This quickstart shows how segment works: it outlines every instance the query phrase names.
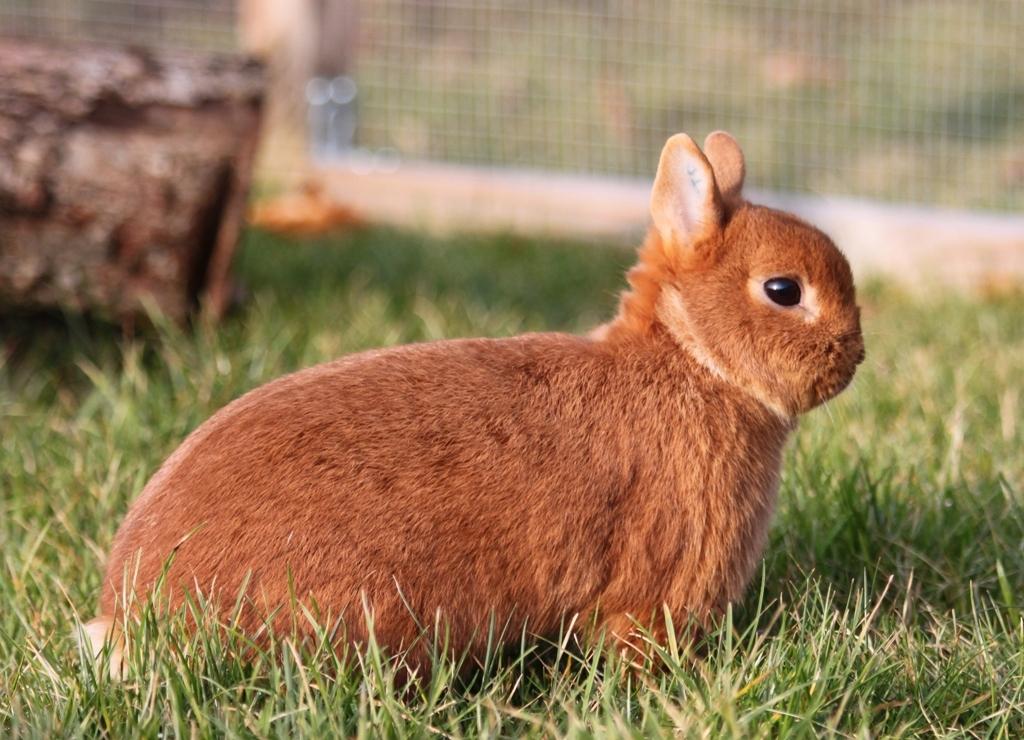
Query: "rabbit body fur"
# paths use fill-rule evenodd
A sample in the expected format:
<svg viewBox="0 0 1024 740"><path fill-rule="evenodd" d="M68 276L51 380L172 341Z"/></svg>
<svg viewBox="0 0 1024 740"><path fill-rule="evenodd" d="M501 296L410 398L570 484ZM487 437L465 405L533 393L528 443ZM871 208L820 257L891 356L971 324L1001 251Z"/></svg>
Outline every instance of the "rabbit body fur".
<svg viewBox="0 0 1024 740"><path fill-rule="evenodd" d="M340 623L338 642L365 642L369 615L379 643L417 658L426 656L422 628L441 625L452 650L480 651L493 624L508 636L555 634L570 621L602 627L624 642L638 626L664 638L667 612L676 624L709 616L740 597L761 554L776 495L783 446L798 414L845 388L864 353L849 267L827 237L795 218L739 201L743 167L730 139L706 142L707 158L686 137L667 144L651 204L655 220L615 319L589 335L535 334L506 339L466 339L400 347L351 356L278 379L234 401L195 431L158 471L135 502L115 540L101 594L99 623L112 624L132 595L143 598L161 580L168 606L178 606L188 591L200 591L227 612L245 589L241 627L255 632L265 620L288 624L291 603L314 605L319 616ZM806 296L797 313L764 303L757 281L780 270L803 281Z"/></svg>

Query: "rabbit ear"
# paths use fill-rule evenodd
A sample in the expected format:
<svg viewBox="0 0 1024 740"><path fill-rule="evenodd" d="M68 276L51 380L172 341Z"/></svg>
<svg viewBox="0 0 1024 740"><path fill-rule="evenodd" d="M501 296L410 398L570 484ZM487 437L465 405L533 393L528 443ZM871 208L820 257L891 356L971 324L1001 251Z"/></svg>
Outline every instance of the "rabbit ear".
<svg viewBox="0 0 1024 740"><path fill-rule="evenodd" d="M742 191L745 175L745 162L743 154L735 138L723 131L715 131L708 135L704 144L704 152L712 167L717 185L724 204L731 209L738 205L742 200Z"/></svg>
<svg viewBox="0 0 1024 740"><path fill-rule="evenodd" d="M653 221L663 240L668 244L685 245L694 244L721 227L723 207L711 165L690 137L681 133L673 136L666 143L661 155L651 197L651 212Z"/></svg>

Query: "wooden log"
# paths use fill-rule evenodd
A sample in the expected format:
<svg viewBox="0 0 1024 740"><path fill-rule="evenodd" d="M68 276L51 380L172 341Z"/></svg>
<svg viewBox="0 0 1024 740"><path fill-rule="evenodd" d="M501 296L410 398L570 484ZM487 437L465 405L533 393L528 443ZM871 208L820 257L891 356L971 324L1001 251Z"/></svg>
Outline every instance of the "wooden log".
<svg viewBox="0 0 1024 740"><path fill-rule="evenodd" d="M242 221L258 132L263 84L260 64L240 57L90 46L51 46L33 42L0 39L0 307L67 308L128 320L150 303L177 321L203 303L217 316L222 315L230 299L229 269Z"/></svg>

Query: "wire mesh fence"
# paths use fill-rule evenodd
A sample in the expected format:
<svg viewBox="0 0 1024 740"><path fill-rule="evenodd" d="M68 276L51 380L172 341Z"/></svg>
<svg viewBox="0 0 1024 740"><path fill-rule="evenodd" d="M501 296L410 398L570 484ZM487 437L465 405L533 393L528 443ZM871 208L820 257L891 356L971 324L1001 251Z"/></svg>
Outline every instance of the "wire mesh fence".
<svg viewBox="0 0 1024 740"><path fill-rule="evenodd" d="M777 0L604 1L558 0L380 0L362 4L360 46L355 73L361 91L358 141L370 147L391 147L412 156L602 173L650 175L665 136L681 130L702 134L719 127L734 132L746 148L755 184L783 190L854 194L909 201L1007 209L1024 207L1024 4L1016 0L957 0L953 2Z"/></svg>
<svg viewBox="0 0 1024 740"><path fill-rule="evenodd" d="M233 0L0 0L0 33L59 41L83 41L114 42L184 49L227 50L235 48L236 7Z"/></svg>
<svg viewBox="0 0 1024 740"><path fill-rule="evenodd" d="M279 95L299 99L309 77L321 80L310 88L321 105L331 105L331 83L343 91L346 117L355 109L354 146L414 158L601 174L650 176L665 137L681 129L700 136L717 127L735 132L747 152L753 185L786 191L865 196L889 200L999 210L1024 210L1024 2L1012 0L389 0L246 0L242 14L272 12L270 27L278 32L277 52L293 72L279 75ZM230 0L198 1L0 0L0 24L59 38L90 37L203 47L231 46L235 10ZM298 105L286 108L306 142L293 156L328 156L351 145L324 137L353 135L350 124L333 128ZM290 36L280 28L301 16Z"/></svg>

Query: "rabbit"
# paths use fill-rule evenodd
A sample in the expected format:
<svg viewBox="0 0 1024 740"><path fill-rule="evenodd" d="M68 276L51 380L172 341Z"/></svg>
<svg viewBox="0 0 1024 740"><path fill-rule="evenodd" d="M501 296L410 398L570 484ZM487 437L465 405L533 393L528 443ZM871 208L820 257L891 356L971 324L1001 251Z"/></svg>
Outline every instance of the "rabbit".
<svg viewBox="0 0 1024 740"><path fill-rule="evenodd" d="M150 479L115 536L103 584L98 617L83 628L96 653L107 643L122 660L117 624L161 582L164 609L180 606L188 593L202 592L225 615L246 595L236 624L254 635L264 625L305 624L292 618L298 603L337 624L335 649L364 646L370 638L417 666L430 660L424 626L442 627L447 649L479 658L498 632L511 641L552 636L571 623L625 652L668 637L669 624L704 623L742 596L763 549L776 497L784 445L801 414L835 396L849 384L865 354L853 277L845 257L826 235L794 216L743 201L744 156L732 135L714 131L701 150L687 134L672 135L662 150L650 202L652 223L613 319L584 336L542 332L504 339L462 339L401 346L349 356L277 379L236 399L195 430Z"/></svg>

